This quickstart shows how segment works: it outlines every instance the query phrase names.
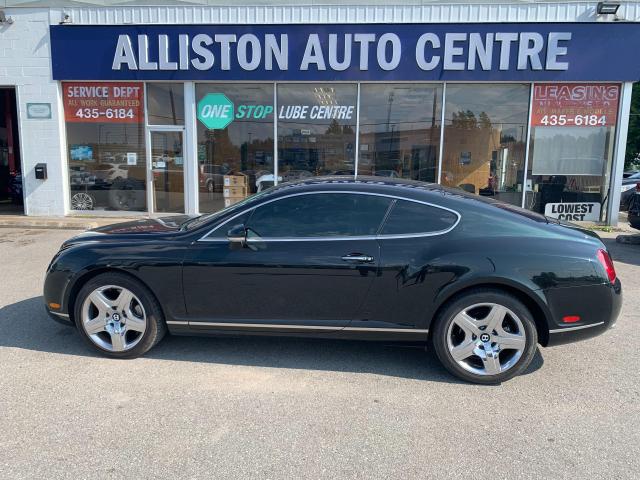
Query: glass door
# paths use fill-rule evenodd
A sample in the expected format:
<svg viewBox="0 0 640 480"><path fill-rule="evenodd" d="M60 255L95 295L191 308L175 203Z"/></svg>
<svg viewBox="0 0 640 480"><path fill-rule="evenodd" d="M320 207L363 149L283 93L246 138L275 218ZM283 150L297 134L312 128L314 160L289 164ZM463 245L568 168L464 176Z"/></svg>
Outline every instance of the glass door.
<svg viewBox="0 0 640 480"><path fill-rule="evenodd" d="M151 204L154 212L167 213L185 213L185 207L183 130L151 129L149 133L150 151L150 179L152 186L152 200Z"/></svg>

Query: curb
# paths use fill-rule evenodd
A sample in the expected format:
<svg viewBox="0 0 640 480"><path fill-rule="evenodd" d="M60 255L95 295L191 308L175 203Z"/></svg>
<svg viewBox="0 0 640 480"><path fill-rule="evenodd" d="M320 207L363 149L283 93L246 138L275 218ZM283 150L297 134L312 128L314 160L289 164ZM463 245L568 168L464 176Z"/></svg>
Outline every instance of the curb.
<svg viewBox="0 0 640 480"><path fill-rule="evenodd" d="M126 222L134 219L121 217L115 218L96 218L48 217L12 216L0 216L0 228L48 229L86 230L116 223Z"/></svg>

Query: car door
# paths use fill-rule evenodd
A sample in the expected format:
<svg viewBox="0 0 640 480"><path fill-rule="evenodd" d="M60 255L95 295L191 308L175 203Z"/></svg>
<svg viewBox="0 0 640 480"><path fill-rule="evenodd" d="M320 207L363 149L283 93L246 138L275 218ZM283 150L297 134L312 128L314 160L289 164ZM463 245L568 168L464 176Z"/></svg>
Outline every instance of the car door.
<svg viewBox="0 0 640 480"><path fill-rule="evenodd" d="M356 328L416 328L426 321L437 292L460 273L455 265L451 265L443 256L449 254L455 248L446 234L453 229L459 220L460 215L452 210L411 199L395 199L378 236L380 251L379 272L370 292L369 299L357 318L348 326ZM487 261L480 256L481 261Z"/></svg>
<svg viewBox="0 0 640 480"><path fill-rule="evenodd" d="M230 221L190 248L183 269L184 293L189 320L195 325L199 322L222 324L301 326L312 329L338 329L347 325L356 315L365 300L378 268L379 248L375 236L391 203L387 197L344 192L318 192L291 195L267 201ZM230 243L226 234L230 230L247 232L245 244Z"/></svg>

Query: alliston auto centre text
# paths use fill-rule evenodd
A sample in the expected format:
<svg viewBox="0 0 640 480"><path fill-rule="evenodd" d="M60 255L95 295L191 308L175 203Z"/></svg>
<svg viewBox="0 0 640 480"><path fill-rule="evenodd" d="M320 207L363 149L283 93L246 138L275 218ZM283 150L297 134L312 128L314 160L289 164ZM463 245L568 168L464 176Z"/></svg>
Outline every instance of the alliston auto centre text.
<svg viewBox="0 0 640 480"><path fill-rule="evenodd" d="M497 32L483 33L450 32L442 34L427 32L419 36L413 46L404 45L396 33L358 33L328 34L328 42L323 42L317 33L308 34L303 55L292 67L304 71L309 69L343 71L354 66L363 71L369 70L370 49L376 53L374 59L381 70L393 70L399 65L403 55L413 54L417 66L425 71L441 68L454 71L481 69L486 70L496 69L495 61L499 70L509 70L511 57L515 57L517 70L568 70L568 63L562 59L567 53L567 43L572 37L572 32L550 32L546 34L535 32ZM289 38L288 33L256 35L252 33L212 35L201 33L195 35L179 34L176 45L168 35L162 34L155 36L157 44L151 48L149 35L119 34L111 68L117 71L122 69L147 71L208 70L216 69L227 71L232 69L232 61L248 72L262 67L266 70L289 70L292 59L289 53ZM500 53L494 61L494 51ZM157 56L152 58L152 52L157 52ZM218 59L213 50L219 51Z"/></svg>

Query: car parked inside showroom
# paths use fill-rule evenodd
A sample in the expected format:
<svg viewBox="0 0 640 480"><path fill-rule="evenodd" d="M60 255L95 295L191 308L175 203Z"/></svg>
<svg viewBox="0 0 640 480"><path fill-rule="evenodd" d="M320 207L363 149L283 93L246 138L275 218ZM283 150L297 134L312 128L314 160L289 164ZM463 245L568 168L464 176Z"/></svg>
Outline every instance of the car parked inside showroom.
<svg viewBox="0 0 640 480"><path fill-rule="evenodd" d="M147 219L98 228L65 241L51 262L43 288L46 308L53 318L75 326L89 345L109 357L130 358L142 355L159 342L167 331L179 335L288 335L420 343L428 346L451 373L467 381L487 384L505 381L527 369L539 345L551 346L588 338L604 332L615 323L621 304L621 286L608 251L596 233L504 203L433 184L379 177L314 177L269 188L219 212L195 217L177 216L166 219Z"/></svg>

